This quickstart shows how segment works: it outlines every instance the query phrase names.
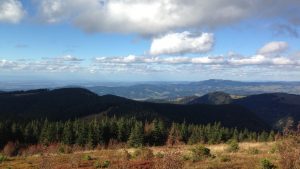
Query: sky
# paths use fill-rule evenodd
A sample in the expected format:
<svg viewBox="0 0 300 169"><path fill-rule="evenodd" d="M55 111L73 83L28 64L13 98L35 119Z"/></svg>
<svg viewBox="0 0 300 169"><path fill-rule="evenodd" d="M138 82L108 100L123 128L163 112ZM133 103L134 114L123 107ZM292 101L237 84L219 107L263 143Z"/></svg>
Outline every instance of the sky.
<svg viewBox="0 0 300 169"><path fill-rule="evenodd" d="M300 81L300 19L300 0L165 0L0 0L0 81L11 80L56 80L79 81L195 81L209 79L226 79L246 81Z"/></svg>

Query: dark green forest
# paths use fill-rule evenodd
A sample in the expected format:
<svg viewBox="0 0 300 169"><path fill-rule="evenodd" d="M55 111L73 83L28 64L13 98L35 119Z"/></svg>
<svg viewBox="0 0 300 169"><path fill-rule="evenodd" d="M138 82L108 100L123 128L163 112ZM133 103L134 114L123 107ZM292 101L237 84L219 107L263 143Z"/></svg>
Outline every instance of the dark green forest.
<svg viewBox="0 0 300 169"><path fill-rule="evenodd" d="M0 122L0 145L2 148L9 142L16 142L25 146L36 144L41 144L48 145L56 143L61 143L67 145L73 145L86 146L93 148L98 145L102 145L106 146L112 142L116 144L124 144L130 147L149 146L171 145L178 144L186 144L207 143L212 144L223 143L233 139L239 141L269 141L274 140L275 134L273 131L269 132L257 132L246 130L248 129L240 130L233 128L225 128L219 123L203 125L197 125L182 123L166 123L161 120L155 119L152 121L140 121L133 118L127 118L105 117L105 118L89 120L77 120L59 121L57 122L45 120L35 120L26 122L22 121L18 122L14 121L4 121Z"/></svg>

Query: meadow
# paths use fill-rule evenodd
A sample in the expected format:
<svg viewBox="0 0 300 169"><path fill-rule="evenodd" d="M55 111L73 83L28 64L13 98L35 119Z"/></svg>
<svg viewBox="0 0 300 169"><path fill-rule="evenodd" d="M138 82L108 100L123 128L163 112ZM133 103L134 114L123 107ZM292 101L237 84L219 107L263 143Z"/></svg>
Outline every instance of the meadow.
<svg viewBox="0 0 300 169"><path fill-rule="evenodd" d="M69 169L73 168L82 169L108 168L117 169L132 169L172 169L222 169L226 168L235 169L256 169L266 167L264 163L270 163L268 167L272 168L272 165L279 166L280 156L276 142L245 142L235 145L226 144L208 145L179 145L170 147L166 146L156 147L132 148L124 148L102 149L83 151L65 152L61 147L52 147L53 152L49 152L50 148L49 147L47 152L25 156L9 157L1 162L0 168L7 169L59 169ZM57 148L57 152L54 151Z"/></svg>

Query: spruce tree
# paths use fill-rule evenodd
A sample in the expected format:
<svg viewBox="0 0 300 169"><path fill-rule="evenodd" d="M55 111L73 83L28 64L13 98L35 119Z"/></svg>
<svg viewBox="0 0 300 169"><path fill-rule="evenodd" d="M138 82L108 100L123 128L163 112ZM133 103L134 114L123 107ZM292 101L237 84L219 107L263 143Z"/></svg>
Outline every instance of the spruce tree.
<svg viewBox="0 0 300 169"><path fill-rule="evenodd" d="M63 133L63 143L69 145L73 144L74 140L73 136L74 137L72 122L71 121L67 121L64 126Z"/></svg>
<svg viewBox="0 0 300 169"><path fill-rule="evenodd" d="M143 146L143 140L144 142L143 134L143 130L144 132L143 126L141 122L136 122L134 126L131 131L128 141L128 145L131 147L139 147Z"/></svg>

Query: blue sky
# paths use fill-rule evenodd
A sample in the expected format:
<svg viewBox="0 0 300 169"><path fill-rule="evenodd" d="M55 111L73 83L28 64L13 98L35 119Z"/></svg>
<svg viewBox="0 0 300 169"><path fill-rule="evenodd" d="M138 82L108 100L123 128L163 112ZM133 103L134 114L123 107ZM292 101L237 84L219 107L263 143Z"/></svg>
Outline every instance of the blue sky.
<svg viewBox="0 0 300 169"><path fill-rule="evenodd" d="M64 80L123 81L192 81L215 78L252 81L259 80L286 80L293 81L300 80L300 43L298 34L300 23L300 14L296 7L300 5L300 1L294 0L281 1L277 0L262 1L258 0L247 1L243 0L207 0L200 2L196 0L156 0L150 1L118 0L7 0L1 0L0 5L0 75L2 80L10 79L33 80L39 79Z"/></svg>

